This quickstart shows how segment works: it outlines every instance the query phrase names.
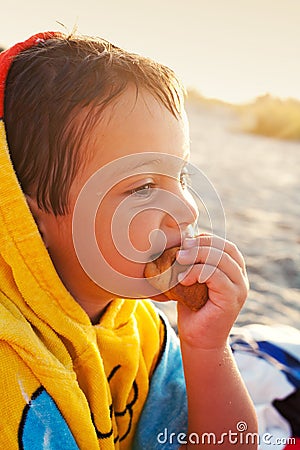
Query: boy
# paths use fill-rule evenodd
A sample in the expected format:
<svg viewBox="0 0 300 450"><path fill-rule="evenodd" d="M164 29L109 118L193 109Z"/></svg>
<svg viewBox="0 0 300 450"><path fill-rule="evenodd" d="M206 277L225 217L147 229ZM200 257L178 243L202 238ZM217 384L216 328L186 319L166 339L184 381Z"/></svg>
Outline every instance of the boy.
<svg viewBox="0 0 300 450"><path fill-rule="evenodd" d="M200 438L205 433L214 433L218 440L223 433L235 432L237 423L244 421L250 433L256 432L256 420L251 402L238 373L227 345L228 333L246 298L248 282L243 257L233 244L210 235L185 240L187 230L197 219L197 209L186 186L185 164L189 155L188 125L183 107L182 88L172 71L147 59L124 51L104 41L66 36L51 32L37 35L1 54L0 212L1 360L1 448L100 449L210 448L214 443ZM177 256L178 263L191 265L191 269L180 282L185 285L206 281L210 298L204 308L196 313L178 304L178 326L181 349L180 353L177 339L165 320L144 296L154 296L143 276L145 264L153 254L182 243L184 248ZM226 448L256 448L254 444L226 441ZM204 279L204 269L211 268L209 277ZM93 251L89 243L97 244L98 254ZM160 438L167 429L168 438ZM91 215L94 229L91 237ZM123 299L132 296L140 300ZM155 298L165 299L163 293Z"/></svg>

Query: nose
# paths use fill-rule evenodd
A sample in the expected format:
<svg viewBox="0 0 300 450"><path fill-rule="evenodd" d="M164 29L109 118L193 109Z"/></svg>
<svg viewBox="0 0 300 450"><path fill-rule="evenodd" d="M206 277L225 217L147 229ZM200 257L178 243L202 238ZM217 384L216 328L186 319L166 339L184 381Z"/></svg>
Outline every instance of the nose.
<svg viewBox="0 0 300 450"><path fill-rule="evenodd" d="M199 215L199 210L197 205L193 197L190 192L186 189L179 188L175 191L167 193L163 203L166 206L164 210L165 214L164 219L164 226L170 228L175 228L181 232L185 232L188 228L190 229L193 224L197 223Z"/></svg>

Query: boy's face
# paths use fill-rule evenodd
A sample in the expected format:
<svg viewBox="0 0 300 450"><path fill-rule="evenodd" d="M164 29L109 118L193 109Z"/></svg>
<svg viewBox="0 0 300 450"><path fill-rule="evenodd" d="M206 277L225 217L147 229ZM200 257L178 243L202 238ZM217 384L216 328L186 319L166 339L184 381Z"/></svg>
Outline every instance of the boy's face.
<svg viewBox="0 0 300 450"><path fill-rule="evenodd" d="M116 274L114 294L124 296L121 279L135 279L132 289L126 296L135 298L144 288L146 283L143 279L145 263L150 260L152 255L172 246L180 245L183 236L189 226L197 220L197 208L186 186L185 164L189 157L189 139L188 124L185 115L178 120L148 92L141 89L137 97L135 89L130 86L124 93L105 109L104 115L88 142L87 148L83 150L89 157L76 177L70 193L70 214L56 218L51 214L42 213L40 222L46 246L58 273L65 285L87 312L92 305L102 305L115 296L108 292L106 279L115 279L109 276L111 269ZM98 246L96 254L89 243L93 241L92 233ZM98 258L100 253L106 267L102 266ZM76 203L76 214L72 229L72 220ZM93 273L91 279L88 275L90 269ZM90 229L90 223L94 224L94 230ZM129 284L125 282L124 289L128 288ZM94 215L91 223L90 214ZM89 306L85 307L87 301Z"/></svg>

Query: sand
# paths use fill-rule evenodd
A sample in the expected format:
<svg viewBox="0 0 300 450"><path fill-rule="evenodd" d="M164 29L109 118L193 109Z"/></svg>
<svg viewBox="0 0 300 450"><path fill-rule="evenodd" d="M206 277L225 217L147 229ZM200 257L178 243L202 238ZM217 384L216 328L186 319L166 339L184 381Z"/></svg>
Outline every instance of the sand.
<svg viewBox="0 0 300 450"><path fill-rule="evenodd" d="M240 131L235 113L229 108L218 105L211 106L199 103L191 103L186 105L190 123L191 145L191 162L206 175L214 187L220 199L220 204L212 192L204 193L210 190L203 184L203 196L207 204L215 233L222 234L226 231L226 237L237 245L245 257L250 284L250 292L246 303L236 323L238 326L253 323L270 324L287 324L300 329L300 142L290 142L246 134ZM161 306L174 326L176 321L176 306L173 301ZM200 221L201 230L206 231L210 226L205 210ZM226 222L225 229L219 205L223 206ZM196 186L197 192L201 192L202 186Z"/></svg>

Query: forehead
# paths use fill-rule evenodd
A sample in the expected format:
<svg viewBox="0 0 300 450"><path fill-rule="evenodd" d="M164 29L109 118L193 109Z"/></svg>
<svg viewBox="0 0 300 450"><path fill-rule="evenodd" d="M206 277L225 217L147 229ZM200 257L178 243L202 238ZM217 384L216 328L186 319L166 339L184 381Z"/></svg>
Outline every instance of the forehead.
<svg viewBox="0 0 300 450"><path fill-rule="evenodd" d="M161 153L173 155L186 159L189 153L189 129L187 117L184 110L179 117L175 117L169 110L152 95L144 89L140 89L137 94L135 87L128 87L124 93L105 108L103 116L94 129L92 138L94 155L100 165L106 164L114 160L128 155L146 153Z"/></svg>
<svg viewBox="0 0 300 450"><path fill-rule="evenodd" d="M189 157L189 130L187 117L184 111L178 119L146 91L140 90L137 97L136 89L128 89L106 107L103 114L87 140L83 149L84 163L73 182L70 197L73 201L86 183L92 178L96 182L95 190L102 190L103 186L107 184L111 186L115 184L115 181L134 174L150 173L174 173Z"/></svg>

